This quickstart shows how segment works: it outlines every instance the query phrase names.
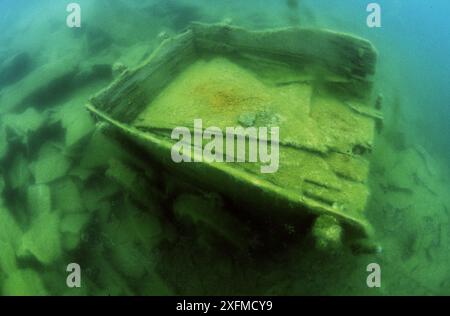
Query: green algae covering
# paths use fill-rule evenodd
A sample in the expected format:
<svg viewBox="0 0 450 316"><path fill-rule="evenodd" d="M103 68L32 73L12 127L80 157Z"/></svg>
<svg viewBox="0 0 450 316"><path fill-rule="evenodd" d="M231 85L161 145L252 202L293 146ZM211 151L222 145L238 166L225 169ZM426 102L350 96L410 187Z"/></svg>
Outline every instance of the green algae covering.
<svg viewBox="0 0 450 316"><path fill-rule="evenodd" d="M93 113L120 129L133 141L145 147L150 154L170 170L200 185L219 192L236 201L244 201L256 216L270 213L271 217L283 221L295 218L311 218L325 214L332 217L357 238L371 236L371 228L363 215L369 194L368 184L369 158L375 135L375 126L383 116L369 104L372 84L371 77L375 73L376 53L370 42L343 34L324 31L293 28L260 32L253 32L231 26L194 24L187 32L164 42L143 65L134 70L125 72L116 82L93 98L87 106ZM279 167L275 173L260 173L261 163L232 163L208 162L177 164L171 160L171 149L176 141L171 139L171 132L178 127L189 127L193 132L195 119L201 119L204 127L213 126L224 130L230 126L279 128Z"/></svg>

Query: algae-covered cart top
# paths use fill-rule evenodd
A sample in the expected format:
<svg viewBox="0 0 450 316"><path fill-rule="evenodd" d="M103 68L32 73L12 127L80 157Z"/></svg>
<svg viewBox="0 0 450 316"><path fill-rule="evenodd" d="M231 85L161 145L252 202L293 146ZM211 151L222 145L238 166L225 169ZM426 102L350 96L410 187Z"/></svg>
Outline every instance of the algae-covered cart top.
<svg viewBox="0 0 450 316"><path fill-rule="evenodd" d="M195 23L187 32L165 41L141 67L126 72L109 87L93 98L87 107L102 119L110 122L143 146L156 158L174 171L203 183L235 199L251 201L280 214L294 216L330 214L346 226L366 237L371 230L363 215L369 193L367 183L369 164L367 154L371 152L376 122L382 118L379 112L367 104L372 88L371 76L375 73L376 53L370 42L347 35L326 31L292 28L259 32L223 25L207 25ZM278 126L280 133L280 147L279 168L276 173L261 174L259 164L241 163L228 164L215 162L179 165L171 161L171 149L175 141L170 138L173 128L184 126L193 129L193 121L200 118L205 126L214 126L223 129L230 126L257 127Z"/></svg>

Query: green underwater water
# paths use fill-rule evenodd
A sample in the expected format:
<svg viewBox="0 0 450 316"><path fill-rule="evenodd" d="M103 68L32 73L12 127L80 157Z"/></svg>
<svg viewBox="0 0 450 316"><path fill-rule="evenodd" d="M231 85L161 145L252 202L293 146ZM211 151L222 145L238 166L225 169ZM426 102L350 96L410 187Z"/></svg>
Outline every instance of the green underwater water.
<svg viewBox="0 0 450 316"><path fill-rule="evenodd" d="M450 295L450 211L448 155L450 151L448 141L449 95L445 88L449 75L446 57L449 51L445 30L440 36L431 30L446 29L438 12L449 6L443 0L429 6L423 1L379 1L383 9L383 28L370 30L366 24L366 1L356 0L330 5L328 1L224 1L218 0L78 1L82 9L82 28L73 30L66 26L66 3L49 1L4 1L0 2L0 258L0 294L5 295L419 295ZM134 68L146 60L163 40L184 31L192 21L233 24L256 30L288 26L301 26L347 32L369 39L377 48L379 55L374 91L383 95L384 128L377 137L371 160L369 179L370 195L365 213L375 231L374 239L383 250L376 254L355 254L346 248L328 252L318 251L307 229L299 232L289 227L282 233L263 228L256 232L242 231L251 224L251 217L229 215L243 210L219 194L195 187L176 174L171 174L143 158L141 151L103 123L96 122L84 107L90 97L109 84L126 68ZM225 235L231 239L244 235L252 250L233 247L188 218L193 210L214 213L211 222L229 221ZM69 288L66 284L68 263L79 263L82 273L82 288ZM367 265L378 262L382 270L382 287L374 289L367 286Z"/></svg>

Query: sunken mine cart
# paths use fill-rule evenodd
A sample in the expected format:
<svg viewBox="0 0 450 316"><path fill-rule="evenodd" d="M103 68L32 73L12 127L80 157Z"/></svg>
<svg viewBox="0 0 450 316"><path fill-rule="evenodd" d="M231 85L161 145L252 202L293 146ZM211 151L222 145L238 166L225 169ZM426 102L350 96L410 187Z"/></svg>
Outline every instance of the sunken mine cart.
<svg viewBox="0 0 450 316"><path fill-rule="evenodd" d="M357 248L371 248L372 229L364 214L369 195L368 181L370 156L377 127L383 118L376 106L370 104L377 54L371 42L348 35L324 30L289 28L264 31L252 31L227 25L210 25L193 23L186 32L164 41L142 65L132 70L125 70L117 80L90 100L87 107L97 118L110 124L125 134L127 139L144 148L154 160L176 175L197 185L218 193L239 205L239 212L248 212L255 218L265 217L285 225L291 223L309 223L317 246L324 249L347 244ZM176 163L172 160L171 151L176 141L171 136L175 127L189 127L194 135L194 120L202 119L203 126L214 126L224 130L230 126L279 128L279 167L275 173L260 173L261 163L224 163L218 162ZM197 151L193 150L186 155L193 160Z"/></svg>

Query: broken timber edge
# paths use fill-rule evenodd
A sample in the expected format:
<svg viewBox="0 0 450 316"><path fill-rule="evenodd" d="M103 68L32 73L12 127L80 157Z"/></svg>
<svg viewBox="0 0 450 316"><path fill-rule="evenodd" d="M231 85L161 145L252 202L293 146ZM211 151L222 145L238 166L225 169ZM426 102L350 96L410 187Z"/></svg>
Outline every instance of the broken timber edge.
<svg viewBox="0 0 450 316"><path fill-rule="evenodd" d="M144 63L135 69L126 71L108 87L100 92L89 101L87 107L96 117L113 125L150 152L154 158L173 171L195 179L214 179L213 183L204 183L210 188L226 194L235 201L247 196L263 209L269 204L282 217L284 212L288 217L305 215L318 216L325 213L335 216L349 232L357 238L370 238L373 233L370 225L363 216L354 216L324 205L306 197L226 164L209 163L176 165L170 158L171 141L149 131L144 132L129 125L169 83L200 55L207 53L224 54L242 54L273 59L300 67L307 66L318 70L319 74L328 73L345 79L340 84L356 98L364 98L371 93L371 77L375 72L377 54L370 42L344 34L320 30L292 28L264 31L249 31L241 28L224 25L210 25L193 23L189 29L184 33L164 41Z"/></svg>
<svg viewBox="0 0 450 316"><path fill-rule="evenodd" d="M288 28L265 31L251 31L241 28L224 25L210 25L198 23L192 23L189 29L184 33L175 37L165 40L143 64L135 69L126 71L108 87L89 100L94 106L115 118L128 123L132 122L143 109L180 73L201 54L241 54L274 59L301 68L306 66L310 69L314 69L318 76L326 74L332 75L342 78L341 82L331 83L337 91L343 91L352 98L366 99L370 95L372 88L372 77L375 72L377 53L370 42L350 35L323 30L292 28Z"/></svg>

